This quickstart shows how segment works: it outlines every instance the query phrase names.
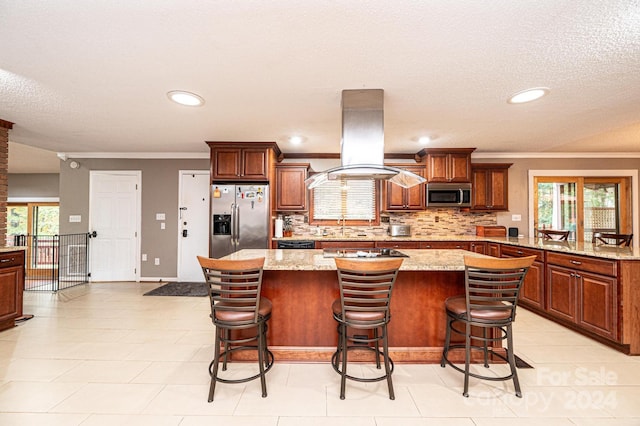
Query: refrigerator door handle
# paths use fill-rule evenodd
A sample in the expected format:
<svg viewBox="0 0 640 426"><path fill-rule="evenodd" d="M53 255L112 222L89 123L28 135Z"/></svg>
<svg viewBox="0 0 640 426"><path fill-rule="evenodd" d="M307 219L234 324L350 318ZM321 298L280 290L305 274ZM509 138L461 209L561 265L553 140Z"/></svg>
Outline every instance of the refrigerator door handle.
<svg viewBox="0 0 640 426"><path fill-rule="evenodd" d="M235 208L236 204L232 203L230 207L231 216L230 231L231 245L235 250L235 225L236 221L235 212Z"/></svg>
<svg viewBox="0 0 640 426"><path fill-rule="evenodd" d="M236 204L236 229L235 233L236 239L236 245L239 246L240 242L240 211L239 206L240 205ZM238 248L237 246L236 249Z"/></svg>

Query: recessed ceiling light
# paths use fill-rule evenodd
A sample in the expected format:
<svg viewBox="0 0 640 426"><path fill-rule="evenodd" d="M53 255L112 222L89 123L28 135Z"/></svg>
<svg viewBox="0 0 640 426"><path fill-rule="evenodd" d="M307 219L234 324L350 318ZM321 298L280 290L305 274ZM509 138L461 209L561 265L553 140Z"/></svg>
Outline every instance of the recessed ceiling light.
<svg viewBox="0 0 640 426"><path fill-rule="evenodd" d="M545 95L549 92L549 88L543 87L538 87L520 91L514 94L509 98L507 102L512 104L516 104L529 102L540 98Z"/></svg>
<svg viewBox="0 0 640 426"><path fill-rule="evenodd" d="M171 91L166 94L170 100L179 104L187 106L200 106L204 104L204 99L200 96L196 94L190 92L182 91Z"/></svg>
<svg viewBox="0 0 640 426"><path fill-rule="evenodd" d="M293 145L299 145L302 143L303 139L301 136L292 136L291 138L290 136L289 142Z"/></svg>
<svg viewBox="0 0 640 426"><path fill-rule="evenodd" d="M430 143L431 139L429 136L423 136L418 139L418 143L422 145L426 145Z"/></svg>

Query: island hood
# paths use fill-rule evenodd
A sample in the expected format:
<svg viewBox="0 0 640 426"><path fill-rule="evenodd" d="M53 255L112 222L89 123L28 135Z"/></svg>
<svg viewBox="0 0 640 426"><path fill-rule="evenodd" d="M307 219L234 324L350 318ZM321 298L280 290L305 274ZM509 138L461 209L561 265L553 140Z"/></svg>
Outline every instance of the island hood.
<svg viewBox="0 0 640 426"><path fill-rule="evenodd" d="M426 179L414 173L398 168L384 165L384 130L383 99L384 91L380 89L364 89L360 90L342 90L342 129L341 152L341 166L318 173L307 179L305 183L309 189L319 186L329 180L342 179L371 179L386 180L406 188L425 183Z"/></svg>

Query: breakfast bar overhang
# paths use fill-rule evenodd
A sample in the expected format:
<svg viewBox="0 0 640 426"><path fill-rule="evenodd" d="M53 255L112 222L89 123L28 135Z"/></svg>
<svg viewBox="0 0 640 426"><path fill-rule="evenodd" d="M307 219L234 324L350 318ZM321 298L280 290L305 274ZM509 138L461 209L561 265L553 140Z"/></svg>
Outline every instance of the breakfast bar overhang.
<svg viewBox="0 0 640 426"><path fill-rule="evenodd" d="M336 324L332 315L331 304L339 295L338 282L334 258L323 256L323 251L314 249L302 250L277 249L271 250L247 249L228 255L225 259L246 259L265 256L262 294L273 302L272 316L269 321L268 340L269 346L279 361L329 361L337 343ZM464 256L489 257L484 255L462 250L409 250L401 250L406 255L394 287L391 304L392 319L389 325L389 343L391 356L396 362L433 363L440 362L446 327L444 302L447 297L462 294L464 290Z"/></svg>

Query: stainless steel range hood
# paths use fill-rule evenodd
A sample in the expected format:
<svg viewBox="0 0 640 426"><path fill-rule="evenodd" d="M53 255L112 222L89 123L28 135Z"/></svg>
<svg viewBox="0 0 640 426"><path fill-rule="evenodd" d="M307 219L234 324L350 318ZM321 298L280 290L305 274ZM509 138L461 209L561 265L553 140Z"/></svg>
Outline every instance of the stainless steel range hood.
<svg viewBox="0 0 640 426"><path fill-rule="evenodd" d="M361 90L342 90L342 130L341 153L341 166L318 173L309 178L305 182L309 189L319 186L328 180L343 179L370 179L387 180L406 188L425 183L426 179L413 173L394 167L384 166L384 126L383 103L384 90L380 89L365 89Z"/></svg>

